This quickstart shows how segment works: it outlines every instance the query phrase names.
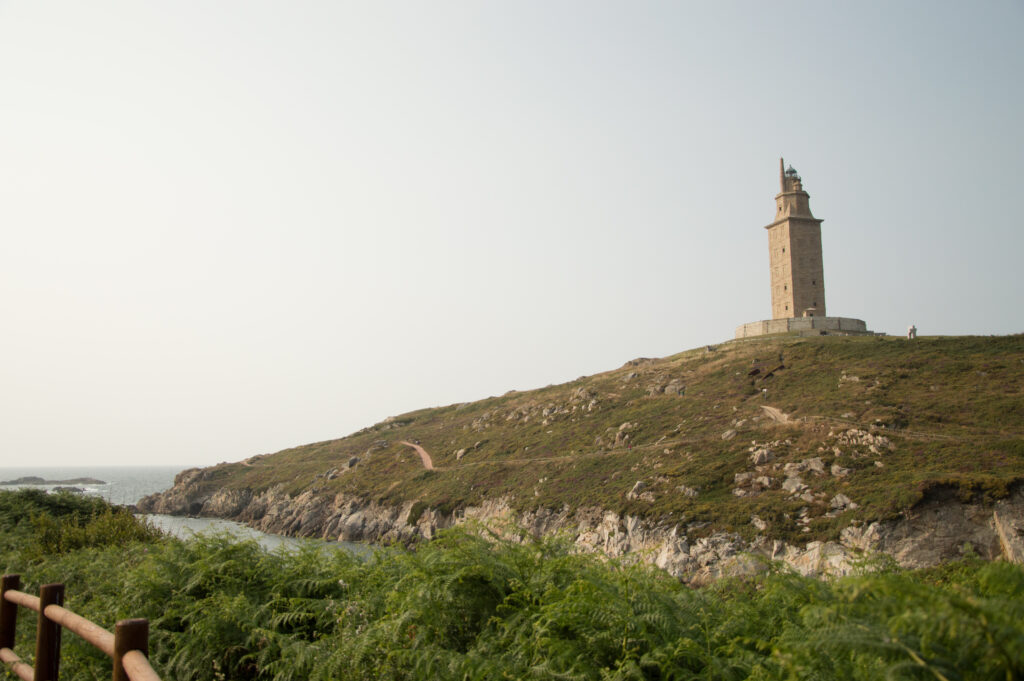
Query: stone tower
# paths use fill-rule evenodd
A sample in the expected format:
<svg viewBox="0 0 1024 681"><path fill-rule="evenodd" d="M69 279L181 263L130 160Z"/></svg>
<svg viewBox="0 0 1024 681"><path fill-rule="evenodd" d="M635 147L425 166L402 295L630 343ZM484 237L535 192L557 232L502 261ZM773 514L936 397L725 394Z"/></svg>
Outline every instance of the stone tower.
<svg viewBox="0 0 1024 681"><path fill-rule="evenodd" d="M780 157L780 192L776 197L775 221L765 227L769 232L770 267L772 304L772 319L782 319L800 317L825 317L826 313L820 223L824 221L813 217L809 208L809 194L803 190L801 179L792 166L785 170L783 161Z"/></svg>

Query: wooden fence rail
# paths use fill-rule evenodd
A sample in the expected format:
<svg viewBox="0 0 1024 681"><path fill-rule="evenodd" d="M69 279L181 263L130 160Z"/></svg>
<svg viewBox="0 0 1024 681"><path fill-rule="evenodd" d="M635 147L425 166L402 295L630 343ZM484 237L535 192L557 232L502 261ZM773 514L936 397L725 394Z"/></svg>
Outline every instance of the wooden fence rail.
<svg viewBox="0 0 1024 681"><path fill-rule="evenodd" d="M113 633L63 607L64 584L42 584L38 597L19 591L20 575L3 575L0 585L0 659L12 672L25 681L57 681L59 671L61 630L68 629L113 659L112 681L161 681L148 662L148 621L144 619L125 619L117 622ZM39 612L36 639L35 667L26 664L13 651L18 610L19 606Z"/></svg>

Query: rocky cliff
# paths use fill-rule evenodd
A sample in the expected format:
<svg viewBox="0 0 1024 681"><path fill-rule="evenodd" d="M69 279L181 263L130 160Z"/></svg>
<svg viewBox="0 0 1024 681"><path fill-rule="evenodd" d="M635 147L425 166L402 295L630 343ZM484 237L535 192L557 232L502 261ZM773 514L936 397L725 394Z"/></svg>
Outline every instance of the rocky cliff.
<svg viewBox="0 0 1024 681"><path fill-rule="evenodd" d="M849 525L841 531L839 541L791 543L760 534L749 540L728 531L705 532L701 523L685 525L667 520L661 522L597 508L549 510L544 508L518 513L502 498L447 514L412 502L389 506L344 494L325 499L308 490L292 498L279 487L255 494L248 490L220 489L211 493L201 491L202 469L192 469L179 475L172 490L144 498L137 506L143 512L198 515L236 520L268 533L382 544L430 539L440 529L471 522L508 536L523 532L537 536L558 533L585 550L616 557L631 556L654 564L683 579L699 584L726 574L742 574L763 568L768 561L781 561L804 575L846 574L872 556L886 555L903 567L929 567L961 556L967 550L987 559L1003 559L1024 564L1024 487L1016 489L1006 498L991 504L961 502L951 490L938 491L896 520Z"/></svg>

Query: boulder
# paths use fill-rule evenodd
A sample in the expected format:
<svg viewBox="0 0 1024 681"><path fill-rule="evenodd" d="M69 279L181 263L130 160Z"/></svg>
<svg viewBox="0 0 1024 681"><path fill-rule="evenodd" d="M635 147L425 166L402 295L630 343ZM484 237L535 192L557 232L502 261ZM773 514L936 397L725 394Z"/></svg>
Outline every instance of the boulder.
<svg viewBox="0 0 1024 681"><path fill-rule="evenodd" d="M806 462L791 462L785 464L783 470L784 474L788 477L796 477L807 468Z"/></svg>
<svg viewBox="0 0 1024 681"><path fill-rule="evenodd" d="M799 476L792 476L794 477L789 477L782 483L782 489L792 494L796 494L807 488L805 484L804 484Z"/></svg>
<svg viewBox="0 0 1024 681"><path fill-rule="evenodd" d="M833 464L831 467L831 474L836 477L845 477L850 473L850 469L843 467L838 464Z"/></svg>
<svg viewBox="0 0 1024 681"><path fill-rule="evenodd" d="M856 508L856 506L849 497L842 493L838 493L829 501L830 508L838 510L849 508Z"/></svg>
<svg viewBox="0 0 1024 681"><path fill-rule="evenodd" d="M820 457L816 457L807 459L803 462L806 466L807 470L820 474L824 474L825 472L824 463Z"/></svg>
<svg viewBox="0 0 1024 681"><path fill-rule="evenodd" d="M664 393L667 395L673 395L680 396L685 394L686 386L680 379L672 379L664 389Z"/></svg>

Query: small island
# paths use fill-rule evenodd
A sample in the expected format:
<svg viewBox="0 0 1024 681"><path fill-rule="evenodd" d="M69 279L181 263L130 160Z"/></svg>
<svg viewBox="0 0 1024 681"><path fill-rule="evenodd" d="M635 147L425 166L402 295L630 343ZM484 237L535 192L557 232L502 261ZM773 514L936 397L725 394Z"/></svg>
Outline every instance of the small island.
<svg viewBox="0 0 1024 681"><path fill-rule="evenodd" d="M4 481L0 481L0 485L72 485L76 484L95 485L107 484L106 482L95 478L88 477L84 477L60 480L47 480L37 476L26 476L14 480Z"/></svg>

